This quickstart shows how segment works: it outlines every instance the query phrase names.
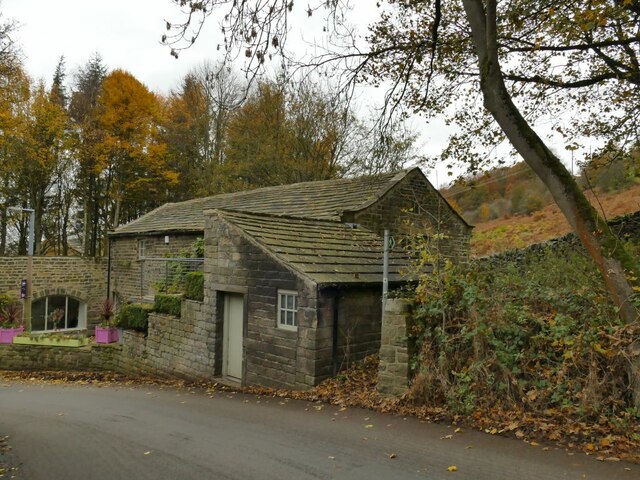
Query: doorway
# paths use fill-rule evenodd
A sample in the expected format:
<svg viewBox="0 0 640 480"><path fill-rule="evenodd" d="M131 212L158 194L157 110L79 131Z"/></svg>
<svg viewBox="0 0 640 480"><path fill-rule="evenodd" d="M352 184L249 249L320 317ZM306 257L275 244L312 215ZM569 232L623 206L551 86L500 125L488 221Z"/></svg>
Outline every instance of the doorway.
<svg viewBox="0 0 640 480"><path fill-rule="evenodd" d="M223 375L236 379L240 381L242 377L243 345L244 302L244 295L235 293L224 293L224 300L223 353L223 364L222 371Z"/></svg>

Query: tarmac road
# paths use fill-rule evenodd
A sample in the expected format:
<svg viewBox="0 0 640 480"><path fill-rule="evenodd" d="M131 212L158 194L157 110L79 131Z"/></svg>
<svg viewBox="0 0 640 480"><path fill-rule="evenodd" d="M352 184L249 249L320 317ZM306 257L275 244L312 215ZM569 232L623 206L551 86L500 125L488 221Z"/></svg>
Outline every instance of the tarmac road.
<svg viewBox="0 0 640 480"><path fill-rule="evenodd" d="M523 479L640 479L640 466L619 462L600 462L581 453L569 455L562 450L548 450L519 441L472 431L454 432L455 427L422 423L416 419L376 414L368 411L283 399L217 392L211 397L207 392L143 386L90 386L7 382L0 386L0 436L9 435L14 464L19 466L17 478L25 480L242 479L364 479L472 479L476 480ZM457 471L449 472L448 467L456 465Z"/></svg>

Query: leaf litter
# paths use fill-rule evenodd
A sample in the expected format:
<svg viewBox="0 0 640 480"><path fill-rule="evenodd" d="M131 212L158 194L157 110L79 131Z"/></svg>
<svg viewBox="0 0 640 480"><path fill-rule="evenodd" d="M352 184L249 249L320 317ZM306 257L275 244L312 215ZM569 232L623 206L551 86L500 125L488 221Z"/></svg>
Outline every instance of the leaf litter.
<svg viewBox="0 0 640 480"><path fill-rule="evenodd" d="M486 432L490 434L516 438L535 446L542 444L564 448L571 452L581 451L602 461L612 462L621 460L640 463L640 422L629 418L611 419L602 417L595 422L576 418L564 411L549 409L542 414L535 414L520 408L507 409L497 406L490 410L477 410L468 415L452 414L445 405L415 405L407 396L397 397L385 397L377 391L378 358L374 355L316 386L306 391L250 386L242 388L229 386L215 382L189 382L184 380L126 375L112 372L18 371L0 371L0 380L50 384L73 384L97 386L117 385L126 387L141 386L188 389L190 394L202 390L213 399L216 392L226 392L229 399L237 392L268 397L309 401L313 411L321 411L323 403L339 406L339 412L345 412L349 406L402 416L404 421L409 415L423 421L453 424L457 426L455 433L460 435L463 431L458 425ZM373 424L366 424L364 428L373 428Z"/></svg>

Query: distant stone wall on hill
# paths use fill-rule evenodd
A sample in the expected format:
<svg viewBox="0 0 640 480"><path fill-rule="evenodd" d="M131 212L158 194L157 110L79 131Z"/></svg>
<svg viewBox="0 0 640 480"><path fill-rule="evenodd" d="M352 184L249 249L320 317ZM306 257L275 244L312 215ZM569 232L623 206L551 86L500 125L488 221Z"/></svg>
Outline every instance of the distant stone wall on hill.
<svg viewBox="0 0 640 480"><path fill-rule="evenodd" d="M533 254L547 252L549 249L554 250L561 250L567 248L582 248L580 241L574 232L543 242L530 245L524 248L509 250L502 252L493 254L480 258L479 261L517 261L528 257ZM636 242L640 240L640 210L634 213L616 218L610 221L609 224L618 235L623 239L631 240Z"/></svg>

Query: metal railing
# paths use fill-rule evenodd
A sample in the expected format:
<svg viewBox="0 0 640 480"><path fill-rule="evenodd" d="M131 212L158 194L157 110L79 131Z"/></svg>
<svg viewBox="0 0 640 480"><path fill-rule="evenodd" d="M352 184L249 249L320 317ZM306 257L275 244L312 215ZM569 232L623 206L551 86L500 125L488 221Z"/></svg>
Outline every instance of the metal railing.
<svg viewBox="0 0 640 480"><path fill-rule="evenodd" d="M157 293L182 293L184 289L185 275L191 272L199 271L203 272L204 258L176 258L154 257L146 257L141 260L140 289L140 298L151 298Z"/></svg>

